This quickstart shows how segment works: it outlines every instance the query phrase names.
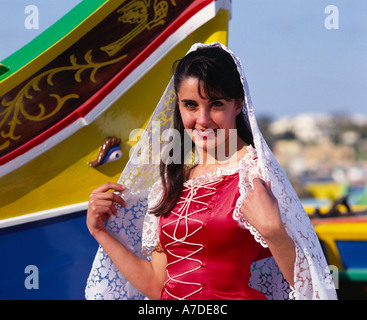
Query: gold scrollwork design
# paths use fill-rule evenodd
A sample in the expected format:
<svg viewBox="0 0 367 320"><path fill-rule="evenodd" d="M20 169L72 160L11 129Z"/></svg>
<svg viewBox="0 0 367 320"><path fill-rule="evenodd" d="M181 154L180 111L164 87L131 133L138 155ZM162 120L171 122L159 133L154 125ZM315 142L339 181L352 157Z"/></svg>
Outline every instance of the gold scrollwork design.
<svg viewBox="0 0 367 320"><path fill-rule="evenodd" d="M10 144L10 140L17 140L22 136L16 136L15 133L16 126L22 124L18 117L21 115L26 119L33 122L42 121L51 117L60 110L67 100L79 98L79 95L74 93L69 94L62 97L54 93L48 95L56 100L56 105L51 112L47 113L45 107L42 103L38 103L39 113L35 115L31 115L25 108L23 103L23 99L34 99L30 91L31 89L37 92L41 91L39 84L41 79L45 78L48 85L53 86L53 78L55 74L67 71L76 71L74 76L75 82L82 82L81 75L85 70L92 69L89 78L93 83L97 83L95 76L96 72L101 68L115 63L125 58L128 55L124 55L116 59L104 62L96 63L92 61L92 50L90 50L84 55L85 64L78 64L75 55L70 55L70 61L71 65L64 67L53 68L42 73L30 80L18 93L13 100L9 101L2 99L1 104L4 108L0 115L2 118L0 122L0 128L2 128L6 122L9 128L7 132L3 129L0 133L2 138L7 139L5 142L0 145L0 150L7 148Z"/></svg>
<svg viewBox="0 0 367 320"><path fill-rule="evenodd" d="M42 79L46 79L48 85L54 86L53 78L55 74L67 71L75 71L74 78L76 82L82 82L81 74L86 70L91 69L89 80L96 84L97 81L95 76L98 70L106 66L111 65L127 57L127 55L123 55L113 60L97 63L92 61L92 50L89 50L84 56L85 64L79 64L75 55L70 55L70 65L51 69L43 72L33 78L22 87L13 100L9 101L2 99L1 104L4 110L0 110L0 136L7 141L0 144L0 151L8 148L12 140L18 140L22 136L14 134L17 126L22 124L18 117L21 115L26 119L30 121L41 121L49 118L56 114L63 106L67 100L79 98L79 95L75 93L68 94L62 97L54 93L50 93L49 97L56 100L56 105L51 112L47 113L45 106L41 103L38 104L39 112L35 115L29 113L25 108L23 103L23 99L34 99L30 91L41 92L39 84ZM153 8L154 10L154 18L149 22L148 10L151 5L151 0L133 0L117 10L117 14L121 14L118 20L124 23L135 24L139 25L123 37L116 41L106 46L99 48L110 56L114 56L128 43L146 29L149 30L157 26L165 23L169 5L167 1L154 0ZM170 0L171 4L176 6L175 0ZM3 127L7 125L7 130Z"/></svg>
<svg viewBox="0 0 367 320"><path fill-rule="evenodd" d="M169 5L167 1L154 0L153 8L154 10L154 18L149 22L149 8L151 5L151 0L134 0L129 3L122 8L117 11L117 13L121 14L118 20L124 23L133 24L139 24L134 29L124 36L116 41L106 46L100 48L101 50L106 52L109 56L113 56L117 53L128 43L139 34L146 29L149 30L157 26L165 23L165 19L167 16ZM170 0L172 5L176 6L175 0Z"/></svg>

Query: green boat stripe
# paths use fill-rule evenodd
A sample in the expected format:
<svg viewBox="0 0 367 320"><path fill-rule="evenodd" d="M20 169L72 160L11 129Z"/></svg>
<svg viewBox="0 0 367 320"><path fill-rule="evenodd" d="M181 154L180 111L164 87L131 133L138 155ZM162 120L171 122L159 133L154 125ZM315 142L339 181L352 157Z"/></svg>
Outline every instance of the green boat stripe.
<svg viewBox="0 0 367 320"><path fill-rule="evenodd" d="M13 73L14 73L44 52L46 50L64 37L74 29L108 0L84 0L77 5L51 26L27 44L0 62L10 70L0 75L0 81L6 78Z"/></svg>
<svg viewBox="0 0 367 320"><path fill-rule="evenodd" d="M367 269L363 268L361 269L351 269L340 271L340 273L339 275L341 279L346 279L352 281L367 281Z"/></svg>

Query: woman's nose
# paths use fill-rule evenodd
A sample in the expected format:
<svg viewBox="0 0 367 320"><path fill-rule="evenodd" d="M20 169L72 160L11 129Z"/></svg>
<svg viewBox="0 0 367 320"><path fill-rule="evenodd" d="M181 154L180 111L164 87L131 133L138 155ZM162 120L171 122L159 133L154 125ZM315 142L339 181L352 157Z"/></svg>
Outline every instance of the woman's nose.
<svg viewBox="0 0 367 320"><path fill-rule="evenodd" d="M196 122L201 126L205 128L209 126L210 125L212 121L210 112L211 111L206 108L199 108L199 113L198 111Z"/></svg>

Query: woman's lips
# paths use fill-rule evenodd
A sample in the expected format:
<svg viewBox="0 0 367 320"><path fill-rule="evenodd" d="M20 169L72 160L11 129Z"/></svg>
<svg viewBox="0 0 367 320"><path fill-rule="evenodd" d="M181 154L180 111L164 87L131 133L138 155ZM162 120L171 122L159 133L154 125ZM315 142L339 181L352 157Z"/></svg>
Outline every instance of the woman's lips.
<svg viewBox="0 0 367 320"><path fill-rule="evenodd" d="M198 136L207 138L210 137L215 134L215 130L211 129L195 129L197 133Z"/></svg>

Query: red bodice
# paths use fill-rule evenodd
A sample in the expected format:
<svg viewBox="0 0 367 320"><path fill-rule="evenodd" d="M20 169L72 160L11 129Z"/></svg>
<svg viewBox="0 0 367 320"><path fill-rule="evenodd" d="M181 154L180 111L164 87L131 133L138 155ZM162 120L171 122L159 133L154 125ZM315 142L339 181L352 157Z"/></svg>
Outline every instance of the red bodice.
<svg viewBox="0 0 367 320"><path fill-rule="evenodd" d="M248 286L249 279L251 274L250 269L252 263L271 255L269 250L264 248L258 243L247 229L241 228L233 218L233 213L239 194L238 185L239 177L236 173L231 175L225 175L213 181L197 184L189 182L185 184L180 200L169 216L160 218L160 242L167 255L167 279L163 289L161 299L165 300L172 299L234 300L239 299L252 300L267 299L262 293Z"/></svg>

